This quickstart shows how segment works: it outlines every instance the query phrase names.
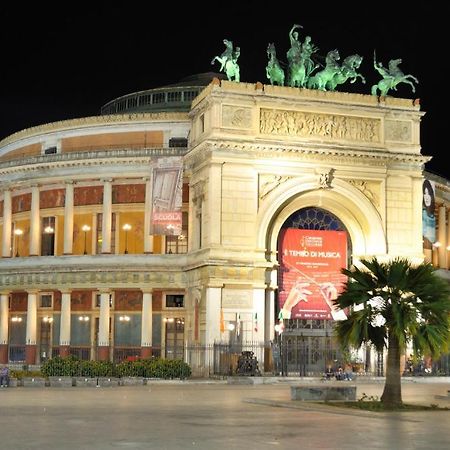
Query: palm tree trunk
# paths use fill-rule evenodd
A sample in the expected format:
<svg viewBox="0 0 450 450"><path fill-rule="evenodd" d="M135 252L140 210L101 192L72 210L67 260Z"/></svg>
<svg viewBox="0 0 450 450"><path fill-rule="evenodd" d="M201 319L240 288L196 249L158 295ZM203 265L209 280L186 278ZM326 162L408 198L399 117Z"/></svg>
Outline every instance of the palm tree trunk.
<svg viewBox="0 0 450 450"><path fill-rule="evenodd" d="M392 334L394 333L389 333L388 342L387 364L386 373L386 380L383 393L380 400L387 406L394 406L402 404L401 385L400 362L400 352L399 343L397 337Z"/></svg>

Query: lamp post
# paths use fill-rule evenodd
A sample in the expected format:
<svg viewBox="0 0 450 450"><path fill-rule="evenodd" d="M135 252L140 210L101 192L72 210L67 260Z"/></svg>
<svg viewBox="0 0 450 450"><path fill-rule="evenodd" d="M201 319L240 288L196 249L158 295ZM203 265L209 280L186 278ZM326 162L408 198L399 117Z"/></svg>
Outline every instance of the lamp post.
<svg viewBox="0 0 450 450"><path fill-rule="evenodd" d="M131 225L127 223L125 224L124 224L122 228L125 232L125 248L124 253L127 254L128 252L128 231L131 230Z"/></svg>
<svg viewBox="0 0 450 450"><path fill-rule="evenodd" d="M15 229L14 232L14 233L16 237L16 257L19 257L19 248L20 236L23 235L23 230L19 229Z"/></svg>
<svg viewBox="0 0 450 450"><path fill-rule="evenodd" d="M84 255L88 254L87 253L87 232L90 231L91 227L88 225L84 225L82 226L82 230L84 233Z"/></svg>

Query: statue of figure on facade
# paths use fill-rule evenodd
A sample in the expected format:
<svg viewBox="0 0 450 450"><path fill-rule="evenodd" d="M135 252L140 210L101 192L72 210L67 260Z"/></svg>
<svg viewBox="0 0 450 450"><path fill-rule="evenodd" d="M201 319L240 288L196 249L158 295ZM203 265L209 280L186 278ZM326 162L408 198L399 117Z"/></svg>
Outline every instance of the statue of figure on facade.
<svg viewBox="0 0 450 450"><path fill-rule="evenodd" d="M312 44L310 36L306 36L301 48L301 58L303 63L305 67L305 77L303 85L304 87L307 83L307 81L311 75L311 74L319 65L314 62L311 56L320 49L313 44Z"/></svg>
<svg viewBox="0 0 450 450"><path fill-rule="evenodd" d="M285 75L284 71L279 62L276 56L276 51L274 43L268 43L267 54L269 59L268 63L266 67L266 76L270 81L271 85L277 84L283 86L284 86Z"/></svg>
<svg viewBox="0 0 450 450"><path fill-rule="evenodd" d="M402 63L402 59L389 60L388 68L385 68L381 62L376 62L376 56L374 52L374 69L384 78L376 84L372 86L371 91L372 95L377 95L377 91L379 90L381 96L386 96L389 90L396 90L396 86L400 83L405 83L410 85L414 94L415 91L415 86L411 80L418 84L419 82L417 78L409 74L405 75L398 66Z"/></svg>
<svg viewBox="0 0 450 450"><path fill-rule="evenodd" d="M238 47L233 51L233 42L225 39L223 41L226 47L224 51L220 56L216 56L212 59L211 64L213 65L216 60L221 63L220 72L224 71L227 76L227 80L239 82L240 80L240 69L237 61L240 55L240 48Z"/></svg>
<svg viewBox="0 0 450 450"><path fill-rule="evenodd" d="M289 35L291 46L287 53L288 67L288 82L289 86L294 87L303 87L305 78L305 67L302 60L302 45L299 39L299 33L295 30L302 27L296 23L290 30Z"/></svg>
<svg viewBox="0 0 450 450"><path fill-rule="evenodd" d="M363 57L357 54L351 55L345 58L340 68L339 72L336 73L331 80L326 83L326 89L331 91L335 90L338 85L344 83L350 79L350 83L356 82L357 78L360 77L363 84L366 82L365 78L359 73L357 71L362 63Z"/></svg>
<svg viewBox="0 0 450 450"><path fill-rule="evenodd" d="M308 83L308 88L313 89L326 90L327 86L336 75L340 73L341 68L338 62L340 56L338 50L329 51L326 57L326 64L324 69L318 72L313 76L309 78Z"/></svg>

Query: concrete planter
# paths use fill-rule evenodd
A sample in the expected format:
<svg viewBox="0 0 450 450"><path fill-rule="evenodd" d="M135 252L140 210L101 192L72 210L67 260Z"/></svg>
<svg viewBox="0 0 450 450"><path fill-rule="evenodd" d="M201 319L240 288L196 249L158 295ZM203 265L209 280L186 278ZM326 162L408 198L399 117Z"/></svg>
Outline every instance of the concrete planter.
<svg viewBox="0 0 450 450"><path fill-rule="evenodd" d="M291 400L312 401L331 401L335 400L356 401L356 386L348 385L332 386L316 385L318 386L311 385L309 386L291 386Z"/></svg>
<svg viewBox="0 0 450 450"><path fill-rule="evenodd" d="M46 378L42 377L24 377L22 380L22 386L27 387L44 387L48 384Z"/></svg>
<svg viewBox="0 0 450 450"><path fill-rule="evenodd" d="M9 380L8 387L16 387L20 385L21 385L21 380L19 380L16 378L14 378L10 377Z"/></svg>
<svg viewBox="0 0 450 450"><path fill-rule="evenodd" d="M49 383L50 387L71 387L75 385L74 380L74 378L70 376L50 376L49 379Z"/></svg>
<svg viewBox="0 0 450 450"><path fill-rule="evenodd" d="M119 386L139 386L144 385L144 383L145 379L142 377L123 377L119 379Z"/></svg>
<svg viewBox="0 0 450 450"><path fill-rule="evenodd" d="M101 387L114 387L119 385L119 380L118 378L108 377L99 377L98 380L98 385Z"/></svg>
<svg viewBox="0 0 450 450"><path fill-rule="evenodd" d="M76 377L75 380L75 386L80 387L97 387L97 378L85 377Z"/></svg>

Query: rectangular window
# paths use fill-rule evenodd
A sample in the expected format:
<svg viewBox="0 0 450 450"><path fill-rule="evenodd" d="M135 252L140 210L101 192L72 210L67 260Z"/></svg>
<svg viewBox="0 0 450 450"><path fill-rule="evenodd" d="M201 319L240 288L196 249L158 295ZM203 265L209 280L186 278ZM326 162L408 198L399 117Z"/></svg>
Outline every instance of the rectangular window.
<svg viewBox="0 0 450 450"><path fill-rule="evenodd" d="M165 298L166 300L166 305L164 305L168 308L183 308L184 306L184 294L166 294Z"/></svg>
<svg viewBox="0 0 450 450"><path fill-rule="evenodd" d="M97 293L96 295L95 293L95 306L96 308L100 308L101 298L101 294ZM111 309L113 305L113 297L112 293L110 294L109 295L109 305Z"/></svg>
<svg viewBox="0 0 450 450"><path fill-rule="evenodd" d="M56 146L52 146L52 147L45 148L44 150L44 154L47 155L52 154L56 154L57 152L57 148Z"/></svg>
<svg viewBox="0 0 450 450"><path fill-rule="evenodd" d="M51 293L49 294L40 294L40 300L39 304L40 308L52 308L53 295Z"/></svg>
<svg viewBox="0 0 450 450"><path fill-rule="evenodd" d="M44 256L54 255L55 245L55 217L42 217L41 250L41 255Z"/></svg>

